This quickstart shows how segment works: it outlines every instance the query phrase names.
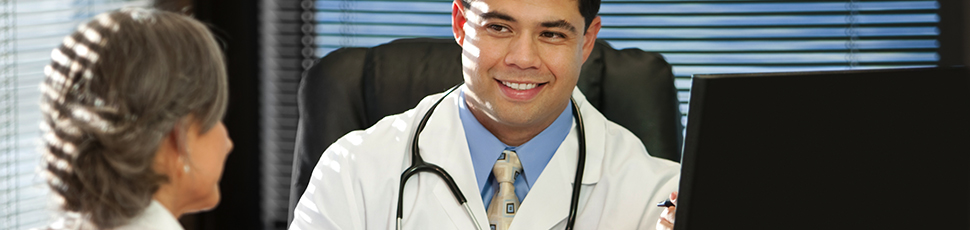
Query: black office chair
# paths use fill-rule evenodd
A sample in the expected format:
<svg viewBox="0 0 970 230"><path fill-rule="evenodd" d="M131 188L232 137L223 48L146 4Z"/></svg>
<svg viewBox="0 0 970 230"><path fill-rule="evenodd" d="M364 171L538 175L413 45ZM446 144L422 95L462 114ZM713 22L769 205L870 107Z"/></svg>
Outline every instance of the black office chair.
<svg viewBox="0 0 970 230"><path fill-rule="evenodd" d="M294 156L288 223L293 220L293 210L306 188L312 171L325 149L340 137L351 131L368 128L385 116L403 112L413 107L425 96L444 91L462 81L460 57L461 47L452 39L417 38L396 40L373 48L344 48L336 50L319 60L301 79L298 95L298 105L300 113ZM584 64L577 84L590 103L611 120L629 129L640 138L651 155L676 161L680 160L683 129L677 96L670 65L658 54L635 49L616 50L603 40L597 40L593 52Z"/></svg>

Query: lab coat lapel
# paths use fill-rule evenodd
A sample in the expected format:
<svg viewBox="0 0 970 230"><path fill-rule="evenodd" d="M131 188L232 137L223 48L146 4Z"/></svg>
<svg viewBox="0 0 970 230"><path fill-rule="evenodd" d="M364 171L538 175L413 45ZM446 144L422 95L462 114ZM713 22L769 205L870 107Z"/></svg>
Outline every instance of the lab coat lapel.
<svg viewBox="0 0 970 230"><path fill-rule="evenodd" d="M468 146L458 113L458 103L463 103L459 99L457 91L450 94L436 109L423 132L419 145L424 161L436 164L441 167L450 174L464 195L475 217L483 229L487 229L487 218L478 188L477 180L474 174ZM471 229L474 225L464 208L458 204L456 199L442 179L436 178L430 178L437 182L434 189L434 195L442 209L446 211L449 218L458 229ZM445 220L441 219L443 225Z"/></svg>
<svg viewBox="0 0 970 230"><path fill-rule="evenodd" d="M511 224L510 229L550 229L562 222L568 217L572 192L572 185L574 181L577 165L579 145L577 124L574 119L571 130L527 195ZM598 120L601 115L589 104L579 90L575 89L573 93L584 119L587 153L583 178L583 186L594 186L600 178L604 144L602 122ZM577 213L581 213L586 199L580 199Z"/></svg>
<svg viewBox="0 0 970 230"><path fill-rule="evenodd" d="M533 186L524 200L511 224L509 229L548 229L565 219L568 215L572 188L572 179L574 175L575 164L577 157L577 141L564 141ZM576 140L575 131L571 131L566 139ZM567 170L571 173L565 174Z"/></svg>

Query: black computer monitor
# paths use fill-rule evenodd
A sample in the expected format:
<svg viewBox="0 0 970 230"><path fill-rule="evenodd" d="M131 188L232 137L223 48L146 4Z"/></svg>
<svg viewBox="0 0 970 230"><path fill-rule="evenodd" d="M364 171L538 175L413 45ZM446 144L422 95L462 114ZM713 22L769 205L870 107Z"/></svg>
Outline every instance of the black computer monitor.
<svg viewBox="0 0 970 230"><path fill-rule="evenodd" d="M970 229L970 79L966 68L917 68L813 72L694 75L690 101L675 230L730 229Z"/></svg>

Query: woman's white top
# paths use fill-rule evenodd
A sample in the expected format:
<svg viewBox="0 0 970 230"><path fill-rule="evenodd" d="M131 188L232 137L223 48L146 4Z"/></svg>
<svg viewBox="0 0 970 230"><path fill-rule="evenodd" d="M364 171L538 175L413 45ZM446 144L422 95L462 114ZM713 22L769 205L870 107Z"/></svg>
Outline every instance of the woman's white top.
<svg viewBox="0 0 970 230"><path fill-rule="evenodd" d="M117 230L184 230L176 218L162 205L157 200L152 200L149 206L140 214L132 218L127 225L126 224L113 229ZM67 214L44 228L39 228L45 230L50 229L81 230L96 229L88 222L83 220L78 215Z"/></svg>
<svg viewBox="0 0 970 230"><path fill-rule="evenodd" d="M136 216L127 224L116 228L118 230L140 230L144 229L151 230L183 230L183 228L175 217L165 207L155 200L152 200L151 204L146 208L144 212Z"/></svg>

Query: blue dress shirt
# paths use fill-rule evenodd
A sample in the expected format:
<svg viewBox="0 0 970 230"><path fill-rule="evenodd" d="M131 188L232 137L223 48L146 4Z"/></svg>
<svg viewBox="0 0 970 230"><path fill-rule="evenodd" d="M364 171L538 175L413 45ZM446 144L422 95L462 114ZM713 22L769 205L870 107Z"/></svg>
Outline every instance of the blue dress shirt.
<svg viewBox="0 0 970 230"><path fill-rule="evenodd" d="M481 125L468 108L465 102L463 90L460 94L459 114L468 144L476 178L485 207L487 209L498 185L491 173L494 164L503 150L512 150L516 152L523 167L524 172L517 177L514 183L516 196L522 202L530 189L568 134L572 124L572 103L568 104L566 108L552 124L533 138L520 146L509 146L503 143Z"/></svg>

